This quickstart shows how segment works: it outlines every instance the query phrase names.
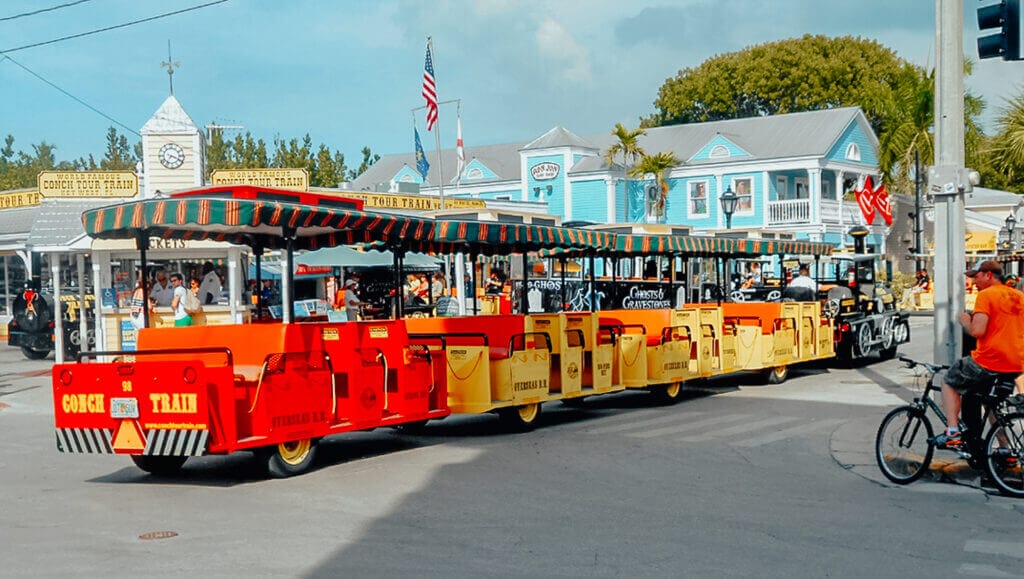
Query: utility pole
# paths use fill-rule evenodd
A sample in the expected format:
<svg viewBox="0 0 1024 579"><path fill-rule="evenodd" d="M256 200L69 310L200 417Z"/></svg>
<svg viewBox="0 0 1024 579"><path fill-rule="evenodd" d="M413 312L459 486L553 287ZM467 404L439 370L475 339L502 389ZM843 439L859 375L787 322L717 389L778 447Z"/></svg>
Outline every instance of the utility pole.
<svg viewBox="0 0 1024 579"><path fill-rule="evenodd" d="M929 192L935 200L935 271L934 362L938 364L950 364L960 356L962 337L959 315L964 309L965 300L964 193L972 190L978 174L964 168L964 141L963 79L963 0L936 0L936 39L937 53L934 121L936 149L935 165L929 173Z"/></svg>

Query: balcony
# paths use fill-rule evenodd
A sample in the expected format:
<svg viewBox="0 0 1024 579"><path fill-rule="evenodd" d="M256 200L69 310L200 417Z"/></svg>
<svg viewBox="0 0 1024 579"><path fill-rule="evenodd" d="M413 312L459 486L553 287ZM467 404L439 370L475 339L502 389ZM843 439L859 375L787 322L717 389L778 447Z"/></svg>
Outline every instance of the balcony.
<svg viewBox="0 0 1024 579"><path fill-rule="evenodd" d="M769 201L767 205L768 226L803 225L812 224L811 200L807 199L795 199L797 200ZM832 200L821 200L818 223L829 224L847 225L863 224L863 219L855 202L847 202Z"/></svg>
<svg viewBox="0 0 1024 579"><path fill-rule="evenodd" d="M795 199L797 200L769 201L767 205L768 213L768 226L800 224L807 224L811 223L811 203L809 199Z"/></svg>

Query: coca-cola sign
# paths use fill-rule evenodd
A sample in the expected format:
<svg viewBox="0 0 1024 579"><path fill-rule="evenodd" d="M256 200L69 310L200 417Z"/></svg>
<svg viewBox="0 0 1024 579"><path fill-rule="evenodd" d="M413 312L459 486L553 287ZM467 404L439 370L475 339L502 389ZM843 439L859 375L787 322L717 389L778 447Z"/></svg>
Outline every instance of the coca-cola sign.
<svg viewBox="0 0 1024 579"><path fill-rule="evenodd" d="M542 162L532 167L531 172L533 179L538 181L555 179L560 171L560 167L558 164L551 162Z"/></svg>

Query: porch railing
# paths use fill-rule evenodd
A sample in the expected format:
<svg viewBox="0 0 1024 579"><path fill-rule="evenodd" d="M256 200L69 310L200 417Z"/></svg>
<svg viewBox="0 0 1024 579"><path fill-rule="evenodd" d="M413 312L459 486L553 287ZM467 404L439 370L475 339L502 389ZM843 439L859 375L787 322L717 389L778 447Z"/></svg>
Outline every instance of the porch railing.
<svg viewBox="0 0 1024 579"><path fill-rule="evenodd" d="M811 222L811 207L809 199L798 199L796 200L774 201L768 201L768 225L806 224Z"/></svg>

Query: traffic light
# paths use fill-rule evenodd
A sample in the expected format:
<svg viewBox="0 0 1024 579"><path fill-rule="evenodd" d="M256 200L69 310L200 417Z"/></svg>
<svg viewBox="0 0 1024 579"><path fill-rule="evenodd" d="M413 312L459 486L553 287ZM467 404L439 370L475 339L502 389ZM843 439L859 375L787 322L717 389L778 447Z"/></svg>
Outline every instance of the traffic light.
<svg viewBox="0 0 1024 579"><path fill-rule="evenodd" d="M977 41L979 58L983 59L999 57L1005 60L1020 60L1021 29L1020 16L1020 0L1003 0L999 3L977 9L977 14L979 30L1000 29L999 33L979 37Z"/></svg>

